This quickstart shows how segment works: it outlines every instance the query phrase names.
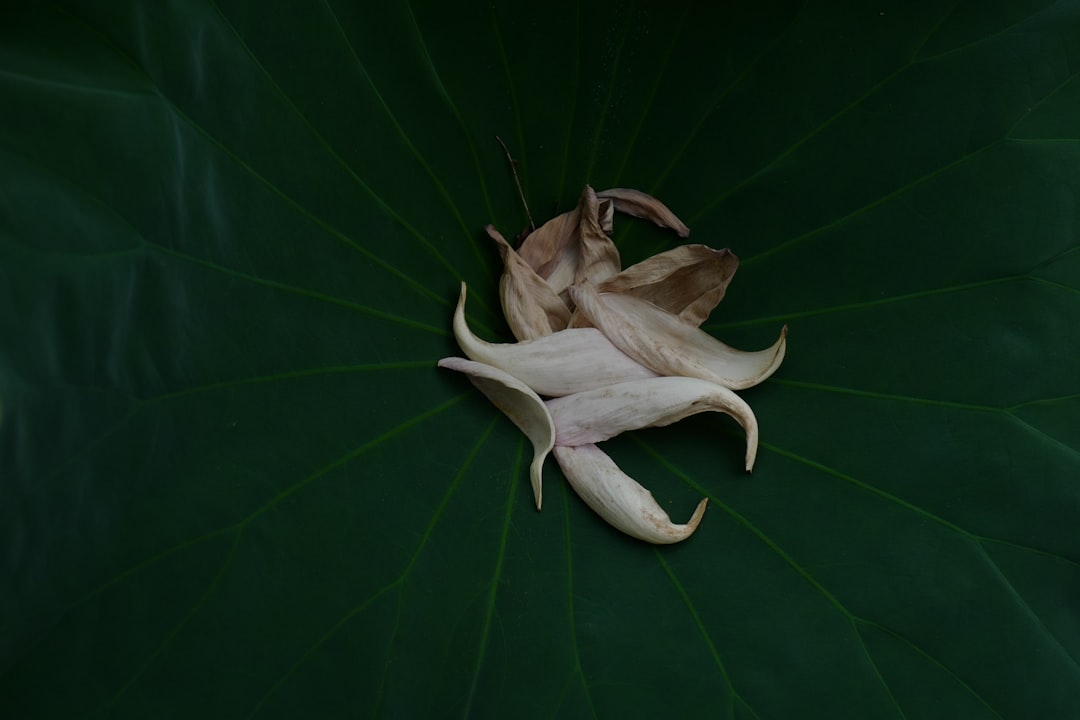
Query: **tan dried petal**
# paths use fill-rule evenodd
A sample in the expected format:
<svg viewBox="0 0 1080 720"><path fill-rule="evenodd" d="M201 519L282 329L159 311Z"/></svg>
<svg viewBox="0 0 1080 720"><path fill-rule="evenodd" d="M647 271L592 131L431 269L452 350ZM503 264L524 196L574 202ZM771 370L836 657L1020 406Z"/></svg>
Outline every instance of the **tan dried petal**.
<svg viewBox="0 0 1080 720"><path fill-rule="evenodd" d="M601 229L610 236L613 232L614 204L612 200L608 199L604 199L599 201L598 212L598 218Z"/></svg>
<svg viewBox="0 0 1080 720"><path fill-rule="evenodd" d="M553 421L542 400L532 390L519 380L499 369L485 364L461 358L451 357L439 361L438 366L466 374L472 383L531 440L534 450L534 458L530 467L530 477L537 508L542 509L542 469L545 458L553 447L556 434Z"/></svg>
<svg viewBox="0 0 1080 720"><path fill-rule="evenodd" d="M514 336L519 340L526 340L550 334L568 327L571 314L570 309L554 290L526 263L493 226L488 225L485 229L489 236L497 242L504 264L504 271L500 281L500 295L505 318Z"/></svg>
<svg viewBox="0 0 1080 720"><path fill-rule="evenodd" d="M785 355L787 326L782 329L779 339L769 349L753 352L740 351L725 344L675 315L633 295L608 293L600 295L590 283L571 287L570 292L578 310L590 324L601 330L613 344L637 362L664 376L682 376L698 378L734 389L743 389L758 384L771 375L780 365Z"/></svg>
<svg viewBox="0 0 1080 720"><path fill-rule="evenodd" d="M731 416L742 426L746 434L745 469L751 471L756 458L758 443L758 423L749 405L730 389L705 380L689 377L661 377L617 384L545 401L555 426L557 446L576 446L604 441L629 430L670 425L692 415L709 411L722 412Z"/></svg>
<svg viewBox="0 0 1080 720"><path fill-rule="evenodd" d="M462 282L460 299L453 318L453 329L459 345L469 358L498 368L520 380L538 394L557 397L608 385L657 376L653 372L631 359L619 350L598 330L592 328L562 330L549 335L518 343L489 343L475 336L469 327L465 315L466 287Z"/></svg>
<svg viewBox="0 0 1080 720"><path fill-rule="evenodd" d="M649 220L661 227L675 230L679 237L686 238L690 233L689 229L673 212L657 199L641 191L627 188L613 188L596 194L601 199L610 198L614 203L615 210L622 213Z"/></svg>
<svg viewBox="0 0 1080 720"><path fill-rule="evenodd" d="M628 535L655 544L670 544L686 539L696 530L706 509L707 500L702 499L687 524L679 525L672 523L669 516L656 501L650 492L620 470L611 458L594 444L575 447L554 447L554 455L572 488L589 506L610 524Z"/></svg>
<svg viewBox="0 0 1080 720"><path fill-rule="evenodd" d="M562 214L548 221L527 236L518 249L518 253L525 262L559 294L573 283L579 260L579 247L580 205L573 210Z"/></svg>
<svg viewBox="0 0 1080 720"><path fill-rule="evenodd" d="M616 275L621 269L621 260L617 249L611 239L602 229L599 218L599 202L595 193L591 187L586 186L579 203L580 215L580 255L578 267L575 274L575 282L600 282Z"/></svg>
<svg viewBox="0 0 1080 720"><path fill-rule="evenodd" d="M686 322L698 327L706 319L723 297L738 267L738 258L728 249L717 250L700 244L680 246L653 256L621 271L616 276L596 285L599 293L626 293L647 301L678 316Z"/></svg>

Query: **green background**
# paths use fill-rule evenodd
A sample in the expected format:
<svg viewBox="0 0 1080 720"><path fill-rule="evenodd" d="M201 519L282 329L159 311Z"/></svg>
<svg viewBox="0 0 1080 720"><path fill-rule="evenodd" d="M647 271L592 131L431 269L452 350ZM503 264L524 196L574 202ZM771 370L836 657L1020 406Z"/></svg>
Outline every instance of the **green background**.
<svg viewBox="0 0 1080 720"><path fill-rule="evenodd" d="M2 717L382 717L1080 718L1080 362L1080 3L1046 1L725 3L251 2L13 2L0 11L0 708ZM497 305L498 253L480 229L489 221L511 236L526 222L496 133L514 150L532 212L540 220L573 207L583 185L635 187L656 194L692 227L691 240L734 250L743 264L705 329L739 348L763 348L790 325L788 358L772 380L742 393L759 416L764 444L752 477L740 472L742 436L730 418L709 414L604 445L681 522L703 495L711 502L699 532L682 545L658 549L617 534L577 499L549 460L543 512L532 508L526 441L464 378L434 366L457 351L448 327L460 280L470 283L470 322L488 340L509 339ZM626 265L679 242L646 222L616 218L615 236Z"/></svg>

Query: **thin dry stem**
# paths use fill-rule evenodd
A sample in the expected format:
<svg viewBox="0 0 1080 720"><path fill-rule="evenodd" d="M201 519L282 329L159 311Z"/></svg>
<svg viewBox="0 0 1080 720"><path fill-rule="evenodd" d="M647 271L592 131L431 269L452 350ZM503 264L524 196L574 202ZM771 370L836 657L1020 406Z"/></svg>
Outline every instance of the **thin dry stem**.
<svg viewBox="0 0 1080 720"><path fill-rule="evenodd" d="M514 181L529 222L530 232L535 231L536 227L530 212L525 198L517 171L518 162L512 156L507 146L497 134L495 138L503 149L512 171Z"/></svg>

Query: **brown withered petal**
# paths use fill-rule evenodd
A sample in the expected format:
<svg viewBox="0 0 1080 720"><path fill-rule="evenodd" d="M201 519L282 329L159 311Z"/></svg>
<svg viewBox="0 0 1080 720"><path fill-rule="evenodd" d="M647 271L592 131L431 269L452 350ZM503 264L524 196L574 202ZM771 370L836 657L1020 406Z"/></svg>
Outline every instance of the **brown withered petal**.
<svg viewBox="0 0 1080 720"><path fill-rule="evenodd" d="M685 322L676 315L632 295L608 293L601 295L591 284L580 284L570 287L570 293L579 311L591 325L601 330L613 344L634 360L663 376L681 376L699 378L733 389L744 389L762 382L779 367L785 355L787 327L783 327L779 339L770 347L762 351L746 352L730 347L700 329Z"/></svg>
<svg viewBox="0 0 1080 720"><path fill-rule="evenodd" d="M579 205L580 213L580 254L578 266L575 275L575 282L600 282L616 275L621 269L621 261L618 250L601 226L599 215L599 201L595 192L590 186L585 186Z"/></svg>
<svg viewBox="0 0 1080 720"><path fill-rule="evenodd" d="M657 199L641 191L627 188L614 188L597 193L598 197L602 199L608 198L613 200L616 211L649 220L662 227L675 230L679 237L685 238L689 236L690 230L673 212Z"/></svg>
<svg viewBox="0 0 1080 720"><path fill-rule="evenodd" d="M552 218L527 236L517 251L523 260L559 294L572 283L578 263L579 241L580 205L573 210Z"/></svg>
<svg viewBox="0 0 1080 720"><path fill-rule="evenodd" d="M613 232L614 206L613 200L605 199L599 201L598 210L598 218L601 229L610 236Z"/></svg>
<svg viewBox="0 0 1080 720"><path fill-rule="evenodd" d="M520 341L544 336L568 327L571 314L570 309L554 290L526 263L493 226L489 225L484 230L498 245L504 264L504 269L500 282L500 296L505 318L514 336Z"/></svg>
<svg viewBox="0 0 1080 720"><path fill-rule="evenodd" d="M622 271L615 276L597 285L598 293L626 293L647 301L678 316L694 326L699 326L709 315L723 297L738 267L738 258L728 249L717 250L700 244L680 246L653 256Z"/></svg>

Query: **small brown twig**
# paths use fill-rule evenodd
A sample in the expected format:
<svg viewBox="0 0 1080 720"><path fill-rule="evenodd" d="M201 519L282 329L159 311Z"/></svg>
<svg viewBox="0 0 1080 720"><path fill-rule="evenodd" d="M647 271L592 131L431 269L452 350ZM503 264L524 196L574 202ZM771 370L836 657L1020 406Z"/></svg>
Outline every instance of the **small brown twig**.
<svg viewBox="0 0 1080 720"><path fill-rule="evenodd" d="M503 149L511 168L515 184L527 216L529 222L530 232L535 231L536 227L524 196L517 170L517 161L512 157L508 148L498 135L494 136Z"/></svg>

